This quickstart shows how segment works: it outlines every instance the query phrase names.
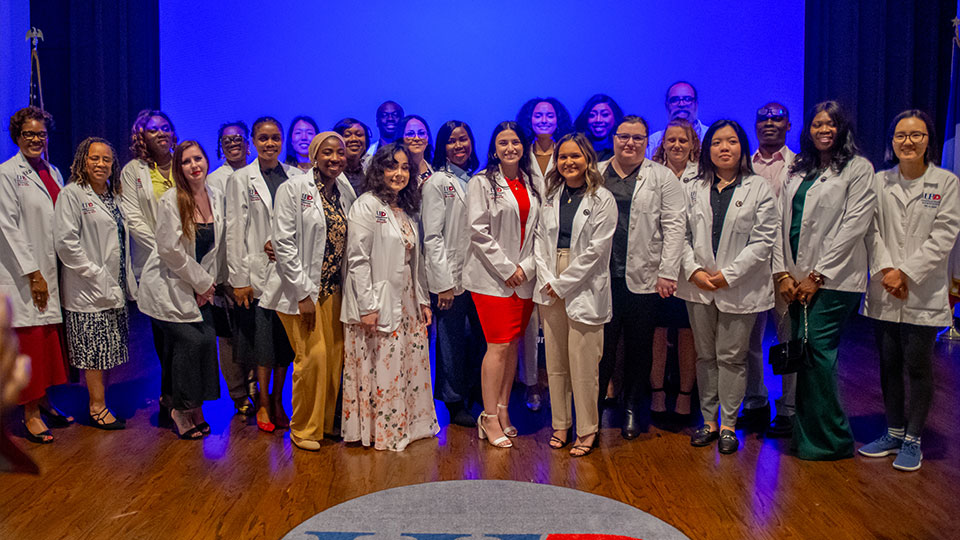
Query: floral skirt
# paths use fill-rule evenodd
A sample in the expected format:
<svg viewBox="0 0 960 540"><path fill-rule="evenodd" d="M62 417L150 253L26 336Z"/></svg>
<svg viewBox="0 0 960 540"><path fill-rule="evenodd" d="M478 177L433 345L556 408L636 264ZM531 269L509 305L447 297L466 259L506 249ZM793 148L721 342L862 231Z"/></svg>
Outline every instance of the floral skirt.
<svg viewBox="0 0 960 540"><path fill-rule="evenodd" d="M412 441L437 435L439 427L434 406L431 379L427 327L420 319L410 268L406 265L399 327L393 332L368 331L358 324L345 324L342 413L341 432L345 442L360 441L365 447L373 444L376 449L402 451Z"/></svg>

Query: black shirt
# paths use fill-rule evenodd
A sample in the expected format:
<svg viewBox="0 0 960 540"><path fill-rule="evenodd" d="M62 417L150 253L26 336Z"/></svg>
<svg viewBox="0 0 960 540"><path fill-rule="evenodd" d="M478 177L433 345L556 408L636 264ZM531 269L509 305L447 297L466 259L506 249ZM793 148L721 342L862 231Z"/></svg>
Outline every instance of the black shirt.
<svg viewBox="0 0 960 540"><path fill-rule="evenodd" d="M721 236L726 214L736 188L741 182L741 177L738 175L735 181L725 187L720 191L716 190L720 180L719 176L715 176L713 185L710 190L710 202L713 216L712 235L712 244L714 255L716 256Z"/></svg>
<svg viewBox="0 0 960 540"><path fill-rule="evenodd" d="M569 249L571 244L573 223L581 201L586 190L586 184L577 188L571 188L564 184L561 191L560 197L559 224L558 249Z"/></svg>
<svg viewBox="0 0 960 540"><path fill-rule="evenodd" d="M613 194L618 210L618 220L613 239L613 246L611 255L610 270L613 277L621 278L625 277L630 210L640 165L622 179L615 170L612 161L607 167L604 173L605 187Z"/></svg>
<svg viewBox="0 0 960 540"><path fill-rule="evenodd" d="M213 247L215 241L214 224L212 223L195 223L195 261L201 262L203 258Z"/></svg>
<svg viewBox="0 0 960 540"><path fill-rule="evenodd" d="M287 179L287 175L279 162L275 168L268 170L260 169L271 196L271 200L275 200L277 189Z"/></svg>

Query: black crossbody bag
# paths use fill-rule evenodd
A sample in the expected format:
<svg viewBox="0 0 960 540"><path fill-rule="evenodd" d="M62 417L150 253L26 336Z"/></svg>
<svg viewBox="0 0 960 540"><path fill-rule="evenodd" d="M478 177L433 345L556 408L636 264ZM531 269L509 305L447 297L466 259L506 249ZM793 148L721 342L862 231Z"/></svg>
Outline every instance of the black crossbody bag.
<svg viewBox="0 0 960 540"><path fill-rule="evenodd" d="M795 373L801 370L809 364L809 354L807 306L803 305L804 329L804 334L802 338L798 339L792 339L784 343L780 343L771 347L768 352L768 360L775 375L781 375Z"/></svg>

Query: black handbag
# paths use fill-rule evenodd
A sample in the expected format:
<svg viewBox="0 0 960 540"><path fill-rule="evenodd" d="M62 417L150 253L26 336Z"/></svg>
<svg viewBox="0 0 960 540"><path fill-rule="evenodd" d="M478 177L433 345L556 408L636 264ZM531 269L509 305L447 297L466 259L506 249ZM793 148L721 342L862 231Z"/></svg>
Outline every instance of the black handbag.
<svg viewBox="0 0 960 540"><path fill-rule="evenodd" d="M803 338L797 339L792 339L784 343L780 343L771 347L768 352L768 360L775 375L781 375L795 373L799 371L808 365L809 361L808 326L807 313L807 306L803 305L804 327L804 333Z"/></svg>

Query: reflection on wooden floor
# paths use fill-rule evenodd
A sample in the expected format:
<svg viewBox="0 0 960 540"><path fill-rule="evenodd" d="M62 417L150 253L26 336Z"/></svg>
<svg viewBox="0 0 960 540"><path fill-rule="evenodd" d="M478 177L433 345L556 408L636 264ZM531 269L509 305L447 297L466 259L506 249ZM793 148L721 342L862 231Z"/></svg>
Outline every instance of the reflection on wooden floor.
<svg viewBox="0 0 960 540"><path fill-rule="evenodd" d="M179 440L169 431L156 428L158 370L147 323L137 318L133 334L133 361L116 372L107 401L120 416L129 418L126 431L108 433L80 425L55 431L56 443L39 447L17 438L41 467L42 476L0 475L0 538L278 538L313 514L354 497L395 486L452 479L509 479L565 486L613 498L649 512L695 538L951 538L960 526L960 399L958 393L960 346L937 345L935 402L923 440L924 466L918 473L901 473L891 468L892 458L873 460L858 458L837 462L804 462L789 456L788 442L741 433L741 451L723 457L713 448L691 448L687 431L674 432L653 427L633 442L621 439L615 411L605 412L600 449L583 460L549 448L549 410L531 414L523 406L523 391L516 391L511 411L521 434L512 450L498 450L477 439L475 430L446 425L436 439L416 442L399 454L326 441L317 454L292 449L287 433L267 435L235 415L227 397L204 407L214 434L201 442ZM871 440L884 429L877 360L870 323L860 317L849 326L841 352L841 391L859 445ZM74 416L85 412L85 388L76 385L58 390L54 398Z"/></svg>

